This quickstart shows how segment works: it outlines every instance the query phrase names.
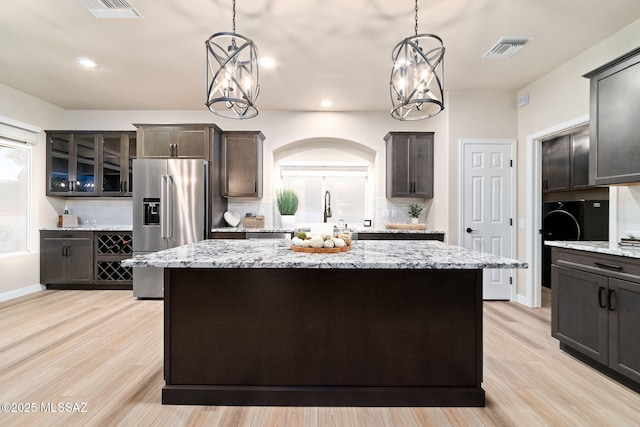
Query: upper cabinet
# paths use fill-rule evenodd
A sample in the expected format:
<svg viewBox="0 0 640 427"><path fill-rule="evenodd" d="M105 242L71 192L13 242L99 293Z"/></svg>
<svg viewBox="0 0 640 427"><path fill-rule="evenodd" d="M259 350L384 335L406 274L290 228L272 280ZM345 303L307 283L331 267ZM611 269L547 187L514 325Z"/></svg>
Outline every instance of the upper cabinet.
<svg viewBox="0 0 640 427"><path fill-rule="evenodd" d="M590 141L588 127L577 132L548 140L542 141L542 186L544 192L550 192L592 188L589 179L589 151Z"/></svg>
<svg viewBox="0 0 640 427"><path fill-rule="evenodd" d="M136 143L136 132L77 132L47 131L47 179L46 196L76 197L107 196L131 196L131 161L135 157Z"/></svg>
<svg viewBox="0 0 640 427"><path fill-rule="evenodd" d="M210 139L213 132L219 132L220 130L212 124L191 124L169 125L143 124L136 124L138 131L137 135L138 139L137 144L137 157L149 159L158 158L176 158L212 160Z"/></svg>
<svg viewBox="0 0 640 427"><path fill-rule="evenodd" d="M221 156L221 176L222 195L226 197L263 197L263 147L264 135L258 131L232 131L222 133Z"/></svg>
<svg viewBox="0 0 640 427"><path fill-rule="evenodd" d="M386 197L416 197L429 198L433 197L433 150L434 132L390 132L385 136L387 161L386 174Z"/></svg>
<svg viewBox="0 0 640 427"><path fill-rule="evenodd" d="M591 168L596 185L640 182L640 119L640 52L639 48L585 75L590 81L591 111L591 147L590 156Z"/></svg>
<svg viewBox="0 0 640 427"><path fill-rule="evenodd" d="M100 135L99 142L99 168L101 172L101 185L99 191L101 196L131 196L132 190L132 165L133 161L136 157L136 143L137 137L135 132L107 132Z"/></svg>
<svg viewBox="0 0 640 427"><path fill-rule="evenodd" d="M95 196L99 194L95 184L98 173L97 158L98 134L94 133L83 133L51 132L47 131L47 185L46 196Z"/></svg>

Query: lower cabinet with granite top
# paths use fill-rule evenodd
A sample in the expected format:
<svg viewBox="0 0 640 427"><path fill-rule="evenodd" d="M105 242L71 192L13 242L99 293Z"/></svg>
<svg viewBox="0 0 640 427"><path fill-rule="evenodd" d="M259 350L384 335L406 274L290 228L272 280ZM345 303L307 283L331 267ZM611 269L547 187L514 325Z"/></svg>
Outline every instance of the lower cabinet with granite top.
<svg viewBox="0 0 640 427"><path fill-rule="evenodd" d="M560 341L560 348L634 389L640 391L640 259L554 247L552 253L552 335Z"/></svg>
<svg viewBox="0 0 640 427"><path fill-rule="evenodd" d="M303 253L292 250L290 242L283 240L253 240L210 239L166 250L122 261L133 267L164 268L164 385L161 396L164 404L311 406L486 406L483 387L482 277L484 268L525 268L527 264L433 241L356 241L348 251L337 253Z"/></svg>
<svg viewBox="0 0 640 427"><path fill-rule="evenodd" d="M120 266L120 261L131 257L131 231L99 231L77 230L40 230L40 278L41 283L51 289L121 289L128 290L132 289L132 268Z"/></svg>

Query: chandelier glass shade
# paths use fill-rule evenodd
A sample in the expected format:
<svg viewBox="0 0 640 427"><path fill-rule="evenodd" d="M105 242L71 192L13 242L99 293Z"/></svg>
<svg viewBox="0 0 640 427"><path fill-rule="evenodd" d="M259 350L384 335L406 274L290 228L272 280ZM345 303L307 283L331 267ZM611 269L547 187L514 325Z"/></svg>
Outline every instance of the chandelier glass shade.
<svg viewBox="0 0 640 427"><path fill-rule="evenodd" d="M233 31L215 33L206 41L207 61L207 98L206 105L211 112L223 117L237 119L247 119L257 116L258 110L256 103L260 88L258 80L258 57L257 48L253 41L235 32L235 0L233 0Z"/></svg>
<svg viewBox="0 0 640 427"><path fill-rule="evenodd" d="M416 0L415 13L415 35L406 38L396 45L392 52L393 66L390 81L390 94L393 106L391 112L392 117L401 120L417 120L424 119L434 116L444 109L443 85L444 79L443 62L445 50L442 40L438 36L431 34L417 34L418 10Z"/></svg>

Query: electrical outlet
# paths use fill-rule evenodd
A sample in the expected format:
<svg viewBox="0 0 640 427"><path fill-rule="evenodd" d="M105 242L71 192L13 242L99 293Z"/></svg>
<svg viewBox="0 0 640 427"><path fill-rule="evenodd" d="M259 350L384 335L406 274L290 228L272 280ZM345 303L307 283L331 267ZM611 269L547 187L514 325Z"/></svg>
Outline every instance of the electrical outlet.
<svg viewBox="0 0 640 427"><path fill-rule="evenodd" d="M391 217L393 218L397 218L398 216L397 209L391 209Z"/></svg>
<svg viewBox="0 0 640 427"><path fill-rule="evenodd" d="M389 209L382 209L382 217L384 218L388 218L389 216Z"/></svg>

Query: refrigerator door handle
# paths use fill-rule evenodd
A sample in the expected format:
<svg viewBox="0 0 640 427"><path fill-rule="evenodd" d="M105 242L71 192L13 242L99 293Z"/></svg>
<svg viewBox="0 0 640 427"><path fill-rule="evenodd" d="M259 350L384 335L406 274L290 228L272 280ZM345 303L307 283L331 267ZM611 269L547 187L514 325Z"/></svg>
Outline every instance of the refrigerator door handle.
<svg viewBox="0 0 640 427"><path fill-rule="evenodd" d="M161 175L160 210L160 230L161 238L164 239L168 238L167 231L167 220L166 222L168 207L167 193L168 181L168 175Z"/></svg>
<svg viewBox="0 0 640 427"><path fill-rule="evenodd" d="M167 199L166 208L166 226L167 238L174 238L173 227L174 198L175 187L174 189L174 180L172 175L166 175L167 184L166 187L166 201Z"/></svg>

